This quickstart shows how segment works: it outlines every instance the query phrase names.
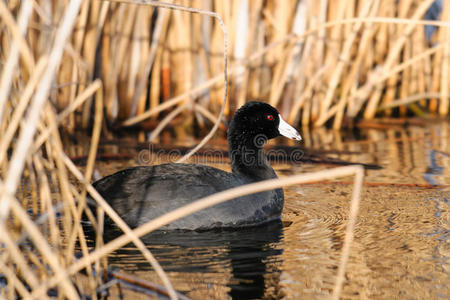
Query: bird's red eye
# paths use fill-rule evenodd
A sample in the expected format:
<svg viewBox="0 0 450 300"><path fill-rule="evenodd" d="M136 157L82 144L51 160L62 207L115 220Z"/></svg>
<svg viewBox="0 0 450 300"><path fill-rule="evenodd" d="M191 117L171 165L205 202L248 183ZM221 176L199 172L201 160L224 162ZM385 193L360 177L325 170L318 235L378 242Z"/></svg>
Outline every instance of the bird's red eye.
<svg viewBox="0 0 450 300"><path fill-rule="evenodd" d="M270 121L272 121L274 119L273 115L267 115L267 119Z"/></svg>

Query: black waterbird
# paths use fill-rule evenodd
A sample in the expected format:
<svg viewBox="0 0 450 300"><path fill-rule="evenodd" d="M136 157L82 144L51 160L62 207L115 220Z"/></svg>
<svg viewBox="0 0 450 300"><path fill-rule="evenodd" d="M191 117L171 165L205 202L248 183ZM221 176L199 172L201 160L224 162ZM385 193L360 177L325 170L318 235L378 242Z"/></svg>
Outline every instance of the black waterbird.
<svg viewBox="0 0 450 300"><path fill-rule="evenodd" d="M301 140L300 134L291 126L284 121L277 110L268 104L261 102L254 101L247 103L237 110L230 123L227 134L232 171L231 173L210 166L195 164L180 164L172 163L150 166L142 166L125 169L95 182L93 185L129 226L136 227L177 208L193 202L203 197L235 187L268 179L278 178L265 156L263 148L266 141L281 135L296 140ZM166 225L161 229L185 229L189 230L206 229L221 227L238 227L259 225L280 218L284 202L284 196L282 188L240 197L200 211Z"/></svg>

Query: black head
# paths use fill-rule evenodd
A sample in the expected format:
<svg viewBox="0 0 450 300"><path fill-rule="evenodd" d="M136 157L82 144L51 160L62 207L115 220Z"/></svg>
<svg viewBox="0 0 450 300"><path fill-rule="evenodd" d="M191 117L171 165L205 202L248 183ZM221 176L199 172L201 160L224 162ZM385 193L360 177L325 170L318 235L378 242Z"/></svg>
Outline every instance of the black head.
<svg viewBox="0 0 450 300"><path fill-rule="evenodd" d="M259 143L282 135L292 139L301 140L300 134L291 126L286 123L281 117L277 109L266 103L255 101L247 103L237 110L230 124L228 131L228 137L230 141L236 142L237 139L246 139L250 142L255 142ZM246 141L241 140L240 143L244 143Z"/></svg>

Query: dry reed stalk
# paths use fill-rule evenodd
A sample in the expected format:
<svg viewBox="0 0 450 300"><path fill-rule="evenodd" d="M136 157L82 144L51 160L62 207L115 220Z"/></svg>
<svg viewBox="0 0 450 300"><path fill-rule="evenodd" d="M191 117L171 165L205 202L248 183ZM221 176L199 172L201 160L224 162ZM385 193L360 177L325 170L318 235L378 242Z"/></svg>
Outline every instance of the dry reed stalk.
<svg viewBox="0 0 450 300"><path fill-rule="evenodd" d="M434 0L423 0L417 8L411 18L411 22L399 33L399 38L398 38L390 51L382 68L385 70L390 70L398 57L408 37L411 33L415 27L415 21L420 19L425 13ZM373 118L375 114L376 108L378 104L379 98L372 97L368 103L366 108L364 112L364 118L367 119Z"/></svg>
<svg viewBox="0 0 450 300"><path fill-rule="evenodd" d="M288 44L286 52L289 54L285 57L281 57L275 65L273 73L273 77L271 81L272 82L270 90L269 101L271 105L276 107L278 103L286 82L287 78L287 72L283 72L287 69L288 62L292 60L294 47L293 42Z"/></svg>
<svg viewBox="0 0 450 300"><path fill-rule="evenodd" d="M19 52L20 48L15 38L12 43L11 48L6 59L6 63L3 67L0 80L0 125L2 122L5 110L6 101L11 87L14 76L14 70L18 63L19 56ZM32 0L26 0L23 4L19 13L18 20L18 29L21 35L24 36L29 22L32 10ZM0 10L4 10L4 4L0 4Z"/></svg>
<svg viewBox="0 0 450 300"><path fill-rule="evenodd" d="M350 60L352 47L364 23L360 22L353 25L352 33L346 40L343 46L342 51L335 68L333 73L330 78L329 85L323 102L321 102L319 118L316 120L315 125L318 126L322 126L326 121L327 111L332 102L337 87L340 80L345 67L348 65ZM370 1L366 1L360 13L361 13L360 18L365 18L369 14L372 7L375 3L375 0Z"/></svg>
<svg viewBox="0 0 450 300"><path fill-rule="evenodd" d="M399 72L411 66L415 63L423 59L425 59L433 55L443 49L444 45L440 44L423 52L416 56L414 56L389 70L381 76L375 81L377 84L382 82L394 74Z"/></svg>
<svg viewBox="0 0 450 300"><path fill-rule="evenodd" d="M230 58L233 64L238 62L235 59L235 53L236 47L240 47L236 44L242 43L238 39L241 30L247 31L248 28L243 29L239 28L237 23L242 15L247 19L247 14L239 14L240 5L241 1L225 1L228 2L226 5L223 5L223 13L222 18L226 27L227 31L229 34L229 52ZM231 97L229 104L230 108L235 105L233 97ZM230 86L231 87L235 84L231 83ZM244 3L248 1L244 0ZM222 40L220 44L223 44ZM247 12L248 14L248 7ZM223 48L223 46L220 47Z"/></svg>
<svg viewBox="0 0 450 300"><path fill-rule="evenodd" d="M8 269L13 269L6 266L8 256L11 258L12 262L16 264L18 272L22 277L26 284L33 289L38 288L39 284L38 278L36 278L35 274L30 267L22 252L17 245L15 241L10 236L9 232L5 232L2 237L2 241L8 251L3 252L0 258L0 264L4 266ZM7 271L0 267L2 273Z"/></svg>
<svg viewBox="0 0 450 300"><path fill-rule="evenodd" d="M270 90L269 103L274 106L277 106L280 97L288 76L286 70L289 63L294 57L295 53L293 52L295 47L293 43L289 43L286 48L279 47L265 57L268 65L275 64L273 72L273 76L271 79L271 86ZM273 2L272 4L275 10L272 25L274 33L271 34L271 39L275 41L289 34L290 30L291 22L295 17L296 7L296 2L284 1L282 2ZM281 6L280 3L284 3Z"/></svg>
<svg viewBox="0 0 450 300"><path fill-rule="evenodd" d="M91 141L85 172L85 180L90 181L94 168L95 160L99 142L102 127L103 113L103 95L101 86L96 90L95 105L95 111L94 124L91 137ZM67 250L68 254L73 254L77 236L80 243L83 255L88 255L89 251L81 224L82 213L85 209L86 203L86 190L83 189L78 198L78 206L73 213L75 228L72 232L72 235L69 239ZM89 284L93 292L101 282L100 277L100 269L97 263L96 281L92 278L93 274L90 266L87 266L87 271L89 279ZM52 121L53 128L56 128L57 119L55 117ZM58 160L59 156L54 159Z"/></svg>
<svg viewBox="0 0 450 300"><path fill-rule="evenodd" d="M151 69L152 75L150 79L149 91L150 97L149 110L153 109L159 105L160 96L161 92L161 76L162 78L161 71L162 67L161 65L163 52L163 48L159 47L155 55L154 62ZM138 115L142 115L147 111L143 111Z"/></svg>
<svg viewBox="0 0 450 300"><path fill-rule="evenodd" d="M322 27L321 24L325 24L327 20L327 12L329 8L329 0L321 0L318 2L314 1L318 7L316 7L317 15L317 19L311 21L312 25L310 26L313 28L318 28L317 33L317 41L316 41L313 53L314 53L313 60L310 65L314 69L318 69L319 65L323 64L326 58L326 41L327 27ZM301 122L305 124L308 119L308 124L314 122L317 118L319 113L320 105L321 100L323 100L323 94L316 89L314 97L310 100L306 102L305 108L303 112L303 116L306 120ZM304 33L304 35L308 34L309 30ZM310 75L313 72L309 72ZM323 81L326 81L325 77Z"/></svg>
<svg viewBox="0 0 450 300"><path fill-rule="evenodd" d="M168 37L168 50L170 54L170 84L173 88L172 93L178 95L189 89L190 90L193 82L192 75L193 66L192 65L192 60L190 52L191 47L190 38L191 33L190 30L190 26L186 26L186 24L190 24L190 14L187 14L179 10L172 10L171 13L173 25L169 28ZM191 101L191 98L188 98L184 101Z"/></svg>
<svg viewBox="0 0 450 300"><path fill-rule="evenodd" d="M249 79L248 88L249 86L248 95L249 99L255 99L259 97L262 86L263 60L264 61L263 57L260 58L249 64L248 68L252 69L252 72L249 73L250 78ZM264 23L259 19L256 27L255 40L255 45L254 50L257 51L264 48L265 38L265 27Z"/></svg>
<svg viewBox="0 0 450 300"><path fill-rule="evenodd" d="M329 33L327 39L327 45L325 53L324 64L328 66L332 71L335 67L338 62L336 55L341 52L341 42L343 34L343 26L336 26L329 29ZM328 1L328 13L327 20L333 21L345 19L345 12L351 0L344 0L340 1ZM332 77L328 78L329 77L325 78L326 82L330 82ZM321 105L323 103L321 100ZM322 111L322 108L319 109Z"/></svg>
<svg viewBox="0 0 450 300"><path fill-rule="evenodd" d="M398 15L400 18L404 18L408 16L409 9L413 8L414 6L413 7L414 2L417 2L414 0L402 0L398 1L397 9ZM404 28L400 28L401 30Z"/></svg>
<svg viewBox="0 0 450 300"><path fill-rule="evenodd" d="M363 7L363 5L357 5L356 1L355 0L351 0L346 3L347 4L345 8L344 14L344 18L352 18L357 16L361 14L361 10ZM342 36L342 40L346 37L350 35L353 30L353 26L350 24L348 24L343 27ZM343 43L343 41L340 42Z"/></svg>
<svg viewBox="0 0 450 300"><path fill-rule="evenodd" d="M291 108L297 97L301 88L305 86L304 77L302 77L303 81L299 81L298 79L303 71L302 64L304 64L304 60L302 59L302 55L307 39L293 43L293 48L290 54L292 59L289 61L285 71L285 93L282 102L280 98L281 104L280 110L285 116L291 112ZM306 1L297 3L296 11L293 20L292 33L296 35L301 35L305 32L307 24L307 19L308 3ZM308 47L307 51L310 51L311 47Z"/></svg>
<svg viewBox="0 0 450 300"><path fill-rule="evenodd" d="M310 44L303 53L302 64L305 70L305 74L299 79L303 79L300 83L301 85L297 87L297 94L299 94L302 86L305 86L306 78L307 78L323 65L325 54L325 44L326 28L320 28L321 24L325 23L327 19L328 1L326 0L319 1L310 1L312 13L309 14L309 23L311 28L318 28L317 32L310 32L315 35L308 37L306 46ZM322 96L317 90L318 86L313 86L313 97L308 98L303 106L302 117L302 126L309 126L313 119L316 119L319 106L318 102ZM302 36L308 36L309 29Z"/></svg>
<svg viewBox="0 0 450 300"><path fill-rule="evenodd" d="M221 29L213 19L211 31L211 35L209 47L209 52L207 52L208 58L208 73L216 77L220 74L222 74L223 66L223 61L222 57L223 53L223 38ZM223 90L224 86L221 82L216 83L210 88L211 102L214 110L218 110L220 108L222 101ZM215 11L220 15L225 17L223 11L223 7L221 6L228 4L228 1L213 0L213 6L215 7ZM228 115L228 106L224 112Z"/></svg>
<svg viewBox="0 0 450 300"><path fill-rule="evenodd" d="M105 89L105 109L106 115L105 117L109 120L114 120L117 114L117 105L115 97L116 93L116 87L112 84L114 84L113 79L110 73L112 69L111 60L112 51L111 47L112 41L113 30L111 22L106 21L103 30L103 34L100 42L100 54L102 58L101 62L100 72L102 76ZM109 15L113 15L116 5L111 4L110 8L112 12Z"/></svg>
<svg viewBox="0 0 450 300"><path fill-rule="evenodd" d="M209 111L204 107L198 104L194 104L194 109L199 113L205 117L212 123L218 122L218 118L215 116ZM223 123L223 120L222 121Z"/></svg>
<svg viewBox="0 0 450 300"><path fill-rule="evenodd" d="M160 43L161 36L166 34L168 22L167 11L163 9L158 11L153 8L153 14L158 13L154 29L151 36L151 43L148 55L143 68L141 77L138 82L133 101L133 105L134 107L139 100L139 106L136 113L141 114L145 108L145 99L146 93L143 93L147 84L150 72L153 68L150 87L150 108L156 107L159 100L159 90L160 84L159 80L160 76L160 62L162 50ZM134 111L132 108L132 116Z"/></svg>
<svg viewBox="0 0 450 300"><path fill-rule="evenodd" d="M425 86L424 92L428 91L429 92L433 91L432 90L432 78L433 74L432 65L434 57L423 61L423 73L420 74L424 76L424 88ZM424 104L423 105L424 107L428 107L428 111L430 112L429 105L431 100L424 100ZM422 52L426 51L427 45L428 44L424 44Z"/></svg>
<svg viewBox="0 0 450 300"><path fill-rule="evenodd" d="M425 75L430 72L427 69L427 65L430 60L426 59L427 60L422 60L412 66L412 71L413 75L412 76L415 83L411 84L412 89L410 91L410 95L419 94L424 94L427 90ZM425 35L425 31L420 28L417 28L412 38L412 56L416 56L420 53L426 51L426 43L427 43ZM426 107L426 99L422 99L420 102L420 106Z"/></svg>
<svg viewBox="0 0 450 300"><path fill-rule="evenodd" d="M39 213L38 208L38 197L39 185L37 179L37 175L30 160L27 160L26 165L27 163L27 169L24 170L24 178L26 175L29 179L30 184L30 188L29 199L27 199L27 194L25 190L26 189L23 189L23 193L24 197L22 199L22 206L27 207L31 206L33 213L37 214ZM21 224L17 221L19 220L14 220L14 226L19 227L20 225ZM28 203L31 202L31 204Z"/></svg>
<svg viewBox="0 0 450 300"><path fill-rule="evenodd" d="M81 6L79 15L77 19L76 29L73 34L74 53L81 53L84 41L88 21L89 5L88 1L84 1ZM61 82L67 82L65 76L65 75L70 76L69 82L73 83L86 82L87 80L84 70L80 70L75 61L69 61L66 63L62 64L59 80L65 80ZM68 85L67 93L63 90L61 96L65 97L59 101L59 107L64 107L73 101L77 92L83 89L83 85L74 84ZM86 107L81 107L80 109L83 115L81 121L83 127L86 128L86 110L90 110L87 104ZM76 121L69 119L69 124ZM68 52L65 56L69 57ZM51 22L51 20L47 22Z"/></svg>
<svg viewBox="0 0 450 300"><path fill-rule="evenodd" d="M104 212L102 208L98 208L97 211L97 225L96 232L97 232L96 237L95 244L96 242L95 248L99 248L103 247L104 243L103 239L104 229ZM107 270L108 266L107 258L106 256L101 259L96 261L95 266L94 264L95 270L99 271L102 265L103 269L103 270ZM98 277L100 277L102 272L98 272ZM101 264L100 266L100 262L101 260Z"/></svg>
<svg viewBox="0 0 450 300"><path fill-rule="evenodd" d="M32 241L35 245L37 249L48 263L51 268L55 274L58 274L62 280L60 283L62 291L67 298L72 299L79 299L76 291L69 279L67 273L58 260L59 256L51 249L46 240L29 216L16 199L10 199L10 206L11 210L16 217L20 220L25 230L29 232L29 235ZM4 236L8 235L3 224L1 224L1 230L5 232ZM3 242L7 238L3 236L1 238Z"/></svg>
<svg viewBox="0 0 450 300"><path fill-rule="evenodd" d="M308 127L310 123L311 113L311 103L312 101L310 99L312 98L309 98L309 100L307 99L305 103L303 104L303 108L301 122L302 126L307 127Z"/></svg>
<svg viewBox="0 0 450 300"><path fill-rule="evenodd" d="M362 22L369 24L375 23L376 24L390 24L394 25L398 24L403 25L419 26L427 25L441 27L450 27L450 21L434 20L413 19L407 18L403 19L399 18L381 17L374 17L358 18L350 18L333 21L326 21L315 26L307 30L302 36L298 36L297 39L302 39L306 36L319 32L326 29L341 25L352 24ZM282 38L285 39L286 37Z"/></svg>
<svg viewBox="0 0 450 300"><path fill-rule="evenodd" d="M418 94L412 95L404 98L400 98L393 101L387 104L381 105L378 109L378 111L380 111L391 108L410 104L415 102L420 101L423 99L430 98L437 98L441 95L438 93L420 93Z"/></svg>
<svg viewBox="0 0 450 300"><path fill-rule="evenodd" d="M77 228L81 227L80 223L80 219L77 218L76 211L76 204L71 193L70 184L67 172L60 158L55 154L59 152L63 152L63 148L59 132L56 126L51 124L56 123L56 118L54 112L50 109L46 109L44 114L48 121L49 125L53 128L50 133L50 138L46 141L46 145L48 145L49 157L53 158L54 162L51 166L54 182L58 182L59 194L58 193L59 200L65 203L63 217L62 221L65 234L69 235L74 232ZM71 247L67 247L65 250L65 254L61 261L66 263L70 263L73 253ZM41 128L41 132L44 132L45 128ZM79 241L83 243L85 239Z"/></svg>
<svg viewBox="0 0 450 300"><path fill-rule="evenodd" d="M400 89L400 97L406 96L409 92L410 88L411 72L411 67L404 70L399 78L401 78ZM407 39L404 43L402 54L403 57L400 58L400 55L397 59L396 65L402 60L409 60L412 54L411 47L411 39ZM404 0L399 3L399 18L403 18L407 17L409 8L410 8L413 0ZM400 116L405 116L407 111L405 106L399 107L399 112ZM416 29L415 27L411 33L412 35ZM404 28L402 27L404 26L400 27L400 31Z"/></svg>
<svg viewBox="0 0 450 300"><path fill-rule="evenodd" d="M431 48L415 57L413 57L397 66L393 67L392 70L387 70L382 74L383 69L377 69L369 76L372 76L368 79L368 83L353 93L354 100L355 104L353 108L347 114L352 117L356 116L364 101L364 97L370 93L370 89L375 85L379 85L388 78L392 76L392 75L401 71L418 61L439 52L443 45L438 45L432 48ZM381 91L379 88L377 91L379 94Z"/></svg>
<svg viewBox="0 0 450 300"><path fill-rule="evenodd" d="M211 77L208 70L208 59L207 54L205 50L204 44L207 44L202 40L207 38L206 37L205 31L209 31L208 28L202 30L202 20L206 19L211 21L211 19L198 14L193 14L192 17L193 26L192 33L192 49L194 73L192 86L196 86L207 80L207 78ZM211 104L210 91L206 90L203 94L199 95L193 104L194 111L195 117L199 124L199 128L204 128L205 119L204 115L199 112L194 106L198 105L206 107ZM204 24L209 27L212 23L208 22ZM199 1L196 1L198 5L195 7L201 7Z"/></svg>
<svg viewBox="0 0 450 300"><path fill-rule="evenodd" d="M56 218L55 214L53 210L53 206L49 184L48 179L43 166L41 162L41 157L35 154L33 157L33 164L36 170L37 176L39 181L39 185L41 204L41 213L46 211L49 217L48 220L49 222L48 227L50 230L50 239L52 247L57 247L61 244L59 242L60 233L56 222ZM35 211L34 214L38 215L39 212Z"/></svg>
<svg viewBox="0 0 450 300"><path fill-rule="evenodd" d="M37 30L29 30L26 36L28 40L28 44L36 57L39 57L38 48L38 42L40 34L41 33ZM39 21L43 20L46 17L41 17L46 14L42 10L41 6L34 2L33 4L33 8L35 12L35 13L31 15L31 22L34 22L35 24L39 24Z"/></svg>
<svg viewBox="0 0 450 300"><path fill-rule="evenodd" d="M320 24L326 24L327 20L328 0L320 0L319 2L313 1L316 5L316 11L317 17L311 20L312 24L312 28L320 27ZM326 28L320 28L317 33L317 45L315 53L314 60L318 62L323 62L325 53L325 44Z"/></svg>
<svg viewBox="0 0 450 300"><path fill-rule="evenodd" d="M83 60L87 65L88 69L81 73L79 80L82 84L77 92L78 94L83 92L85 86L93 80L95 69L95 61L97 46L99 42L102 27L105 21L107 9L109 4L98 1L85 1L90 4L89 6L89 18L85 24L87 27L84 34L82 52ZM91 100L89 99L83 107L82 124L83 128L85 128L89 125L90 117ZM71 100L75 99L75 95L71 95Z"/></svg>
<svg viewBox="0 0 450 300"><path fill-rule="evenodd" d="M16 132L18 127L29 104L31 98L35 89L39 83L41 77L44 72L48 62L48 58L43 56L38 62L35 70L23 91L18 104L15 108L7 127L6 131L4 132L0 141L0 165L2 165L7 157L7 151Z"/></svg>
<svg viewBox="0 0 450 300"><path fill-rule="evenodd" d="M377 64L381 64L383 62L387 52L389 49L389 41L390 33L389 35L390 27L394 26L392 24L382 23L384 24L379 24L378 28L378 32L374 38L375 42L374 44L375 50L375 56L374 60ZM378 10L378 14L387 17L395 18L395 7L393 2L389 0L380 0L382 1L377 1L379 9ZM375 11L375 14L372 14L371 17L377 16Z"/></svg>
<svg viewBox="0 0 450 300"><path fill-rule="evenodd" d="M177 107L177 108L173 110L159 122L157 127L153 130L152 131L148 140L150 143L154 142L164 128L177 116L181 113L189 106L189 102L185 102Z"/></svg>
<svg viewBox="0 0 450 300"><path fill-rule="evenodd" d="M370 47L370 42L374 37L378 28L379 28L376 24L372 24L372 26L366 25L363 31L361 39L359 45L357 49L357 53L356 57L353 62L349 72L345 79L343 80L340 97L336 107L337 109L334 119L333 124L333 128L336 129L342 128L341 127L344 115L344 111L347 105L349 110L351 110L353 103L348 101L348 96L351 92L352 88L354 90L358 85L358 81L357 76L360 71L360 67L364 58ZM371 17L375 15L379 9L379 1L376 1L372 7L372 9L369 14ZM377 55L377 51L375 49L375 56Z"/></svg>
<svg viewBox="0 0 450 300"><path fill-rule="evenodd" d="M442 72L441 79L440 84L441 82L441 99L439 107L439 113L442 117L448 115L450 104L449 86L450 82L450 47L449 40L450 42L450 28L441 28L442 32L441 33L441 43L445 44L443 51ZM450 5L447 0L443 7L442 16L442 20L450 20Z"/></svg>
<svg viewBox="0 0 450 300"><path fill-rule="evenodd" d="M15 150L11 159L10 166L4 185L4 194L0 201L0 223L4 224L7 215L9 211L9 201L16 191L23 168L27 151L31 144L32 138L36 129L36 124L39 117L39 114L48 94L50 87L50 83L62 56L63 47L68 36L71 30L80 5L81 0L72 0L67 7L66 13L56 35L54 45L50 53L47 67L41 79L41 83L36 92L32 100L30 110L26 118Z"/></svg>
<svg viewBox="0 0 450 300"><path fill-rule="evenodd" d="M281 96L283 92L287 87L292 79L294 70L298 65L299 61L298 57L302 48L299 42L291 41L284 51L286 54L278 63L274 71L274 78L272 86L270 90L269 101L270 104L276 107L280 101ZM305 30L305 25L302 21L305 9L304 5L299 5L295 11L293 28L292 32L296 35L301 35ZM284 107L289 107L291 99L286 96L284 102L283 100Z"/></svg>
<svg viewBox="0 0 450 300"><path fill-rule="evenodd" d="M60 108L67 106L71 101L75 97L77 84L76 77L78 68L75 67L75 62L70 60L70 53L63 53L63 60L65 62L61 67L57 75L56 82L69 83L65 86L59 87L57 93L56 100L56 106ZM65 123L64 126L69 132L73 132L75 128L75 116L71 115ZM71 53L75 54L72 57L76 55L75 50Z"/></svg>
<svg viewBox="0 0 450 300"><path fill-rule="evenodd" d="M385 88L386 90L381 101L382 105L392 102L396 96L397 88L398 74L395 74L389 78L385 84ZM380 50L380 52L383 51L383 56L387 55L388 52L398 37L397 30L397 26L393 24L381 24L381 26L386 25L386 32L387 36L385 42L389 44L387 46L383 44L379 44L379 47L385 50ZM388 17L395 18L396 8L395 10L395 5L391 0L386 6L386 13ZM392 110L388 110L384 113L388 116L392 115ZM386 58L382 56L382 59L378 63L382 64Z"/></svg>
<svg viewBox="0 0 450 300"><path fill-rule="evenodd" d="M288 118L289 122L292 123L296 123L298 122L299 114L300 109L305 102L312 97L313 90L317 83L321 80L323 75L327 69L327 66L324 66L318 70L317 71L311 78L308 82L308 83L301 95L298 96L296 101L292 106L291 112Z"/></svg>
<svg viewBox="0 0 450 300"><path fill-rule="evenodd" d="M55 255L48 245L44 238L27 215L19 203L12 196L15 192L24 166L28 148L29 148L35 131L40 111L44 104L49 91L51 80L62 56L63 46L71 30L80 5L80 1L71 1L68 6L60 26L57 31L53 47L49 56L50 58L45 71L41 79L41 83L32 101L31 106L23 125L16 148L15 149L4 184L1 188L4 192L1 201L1 226L6 235L8 235L5 229L5 222L11 208L26 230L32 233L31 237L34 243L54 271L64 277L61 287L66 296L73 299L77 297L76 292L69 280L63 273L62 268ZM2 236L2 240L8 238Z"/></svg>
<svg viewBox="0 0 450 300"><path fill-rule="evenodd" d="M116 77L118 81L117 83L118 93L118 118L127 118L130 114L130 109L132 105L132 100L129 96L131 92L127 92L128 85L127 85L129 74L131 70L131 62L134 57L133 55L128 55L132 47L133 40L128 37L131 37L137 13L138 6L134 5L121 5L123 8L123 14L120 15L119 23L121 27L116 29L119 34L119 43L116 47L118 48L116 55L114 58L114 63L118 65L115 70L117 72Z"/></svg>
<svg viewBox="0 0 450 300"><path fill-rule="evenodd" d="M168 100L171 96L171 77L170 58L171 54L168 47L167 44L162 54L161 71L161 98L162 102L164 102ZM169 33L169 28L168 31Z"/></svg>
<svg viewBox="0 0 450 300"><path fill-rule="evenodd" d="M322 68L317 71L309 80L308 78L308 84L306 84L306 78L300 74L303 72L299 70L304 66L305 61L302 59L299 63L296 71L293 75L291 84L292 88L292 92L290 102L290 106L285 108L290 110L283 112L288 115L288 119L290 123L296 124L300 123L300 117L302 109L304 105L305 101L308 101L312 94L313 88L319 79L317 75ZM311 49L310 45L306 42L304 46L304 51L308 51ZM307 92L310 96L306 97L308 86L311 89ZM310 84L310 81L314 81L314 84Z"/></svg>
<svg viewBox="0 0 450 300"><path fill-rule="evenodd" d="M412 80L411 75L411 67L408 67L402 71L401 75L399 78L401 79L399 91L400 93L400 98L402 98L406 97L409 93L411 81ZM411 59L412 52L411 49L411 44L409 39L405 43L405 47L404 47L402 55L402 59L403 61ZM407 111L405 106L400 106L399 109L399 115L403 117L405 116Z"/></svg>
<svg viewBox="0 0 450 300"><path fill-rule="evenodd" d="M34 57L30 48L26 41L22 35L20 26L26 27L26 23L27 11L30 8L26 8L22 16L21 21L19 25L15 22L13 16L4 3L0 3L0 15L5 25L9 30L14 40L17 44L18 50L28 73L31 74L35 64ZM14 57L10 55L9 59L14 59ZM12 51L13 44L9 47Z"/></svg>
<svg viewBox="0 0 450 300"><path fill-rule="evenodd" d="M294 61L290 65L289 75L294 83L295 87L295 94L298 95L300 90L305 84L305 78L308 72L304 68L306 61L307 56L308 58L312 47L311 40L315 38L312 36L308 36L303 40L295 42L295 50ZM308 10L312 10L312 6L310 1L302 1L297 4L297 8L295 14L292 27L292 32L297 35L300 36L304 34L309 23L308 20Z"/></svg>
<svg viewBox="0 0 450 300"><path fill-rule="evenodd" d="M13 294L16 289L21 299L31 299L31 295L20 279L17 278L16 274L12 271L11 271L13 268L4 264L1 260L0 263L0 269L2 273L6 277L7 281L9 284L10 289L8 289L9 296L8 299L16 299L17 297L17 296ZM44 299L49 299L46 295Z"/></svg>
<svg viewBox="0 0 450 300"><path fill-rule="evenodd" d="M439 92L440 88L442 66L441 64L443 57L443 51L438 51L434 56L432 62L431 88L431 92L433 93L435 92ZM431 98L429 102L429 110L431 114L435 114L437 112L438 108L438 101L439 97L435 97L437 98Z"/></svg>
<svg viewBox="0 0 450 300"><path fill-rule="evenodd" d="M314 55L313 49L317 39L315 36L307 36L302 51L302 55L295 78L296 83L295 87L293 105L296 108L291 112L296 114L296 117L292 116L293 120L299 117L303 126L308 126L309 122L310 104L316 83L318 82L320 76L314 75L320 73L319 71L315 71L315 67L313 66L313 62L309 57ZM313 81L317 82L313 84L307 79L311 77L311 73ZM326 67L322 67L317 70L321 70L325 71ZM302 111L302 117L300 118L300 108ZM311 90L307 90L309 86Z"/></svg>
<svg viewBox="0 0 450 300"><path fill-rule="evenodd" d="M120 107L126 107L126 104L122 104L120 101L120 78L119 78L127 44L126 36L121 32L125 22L124 17L126 10L126 6L116 2L115 5L111 3L112 10L108 19L105 25L103 37L104 39L102 47L102 68L105 91L105 103L107 115L111 122L115 121L119 114L127 115L125 113L121 112ZM128 24L128 31L131 31L131 22L129 19Z"/></svg>
<svg viewBox="0 0 450 300"><path fill-rule="evenodd" d="M255 34L258 17L257 15L262 7L262 0L255 1L257 9L253 8L250 10L249 0L245 0L243 1L236 1L235 5L241 4L234 10L237 15L236 20L236 42L233 51L233 57L239 64L239 61L249 56ZM235 90L236 106L239 107L243 105L246 101L248 86L249 72L249 68L245 68L241 66L241 67L237 72L233 79L233 83L235 86Z"/></svg>
<svg viewBox="0 0 450 300"><path fill-rule="evenodd" d="M31 266L36 269L39 274L42 274L42 276L46 277L50 271L48 267L38 254L35 253L34 249L27 249L27 251L23 251L25 256L27 257L29 261Z"/></svg>
<svg viewBox="0 0 450 300"><path fill-rule="evenodd" d="M145 110L147 103L148 90L144 88L145 93L141 93L140 95L136 93L140 83L145 80L145 84L147 84L151 68L157 49L151 49L152 45L157 44L152 47L157 47L158 43L157 42L153 43L153 37L153 32L157 33L158 27L157 29L158 24L157 22L155 28L152 28L153 25L151 22L152 16L156 11L150 7L142 11L141 22L143 24L136 25L141 28L140 30L140 35L143 40L140 44L141 46L139 50L142 54L142 62L139 69L136 81L136 88L132 90L134 90L133 100L132 104L131 115L141 114ZM151 34L143 29L151 28L150 30L152 34ZM151 62L150 67L146 67L150 60ZM145 41L152 41L151 44ZM141 10L137 13L140 14ZM134 109L136 105L138 107Z"/></svg>
<svg viewBox="0 0 450 300"><path fill-rule="evenodd" d="M130 39L131 39L131 43L129 51L130 58L128 74L124 81L126 81L125 88L125 99L129 106L127 117L135 115L137 108L137 100L135 96L135 87L140 76L139 74L142 68L142 62L145 61L149 50L147 49L149 37L145 39L142 25L144 23L143 19L147 20L151 17L148 14L148 8L142 8L144 9L137 10Z"/></svg>
<svg viewBox="0 0 450 300"><path fill-rule="evenodd" d="M370 44L365 55L363 57L361 66L360 70L360 74L362 75L364 74L370 74L373 69L373 62L375 58L376 55L374 45L373 47L374 41L372 40L368 43ZM362 80L364 83L366 78L367 79L366 75L364 75Z"/></svg>

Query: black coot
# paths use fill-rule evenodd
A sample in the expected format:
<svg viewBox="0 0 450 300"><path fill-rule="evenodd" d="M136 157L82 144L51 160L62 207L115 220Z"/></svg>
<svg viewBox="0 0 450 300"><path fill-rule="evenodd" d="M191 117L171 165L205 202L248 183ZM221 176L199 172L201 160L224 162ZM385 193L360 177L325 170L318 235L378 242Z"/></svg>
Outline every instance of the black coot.
<svg viewBox="0 0 450 300"><path fill-rule="evenodd" d="M93 185L130 227L136 227L168 212L206 196L231 188L250 183L278 177L268 163L263 150L264 143L269 139L282 135L295 140L301 140L300 134L282 119L278 111L268 104L256 101L247 103L238 110L231 121L228 131L228 142L232 169L231 173L209 166L194 164L179 164L171 163L159 165L135 167L123 170L97 181ZM203 210L167 225L163 229L186 229L190 230L207 229L218 227L237 227L258 225L279 218L283 207L284 197L282 189L276 189L234 199L229 201Z"/></svg>

